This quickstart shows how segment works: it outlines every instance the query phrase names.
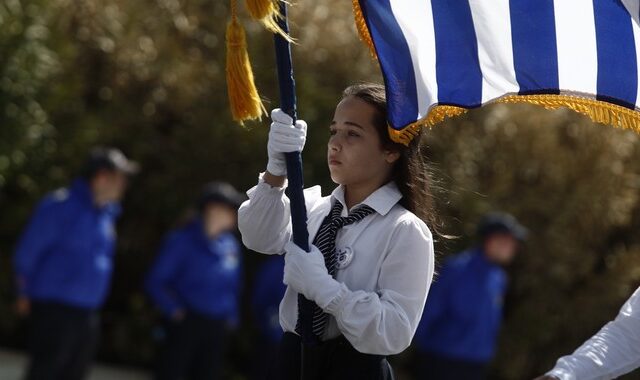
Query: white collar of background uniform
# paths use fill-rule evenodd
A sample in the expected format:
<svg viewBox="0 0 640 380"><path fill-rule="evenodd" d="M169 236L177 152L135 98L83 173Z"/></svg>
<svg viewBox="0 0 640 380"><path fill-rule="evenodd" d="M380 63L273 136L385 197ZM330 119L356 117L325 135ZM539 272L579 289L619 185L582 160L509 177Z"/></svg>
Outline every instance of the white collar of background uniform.
<svg viewBox="0 0 640 380"><path fill-rule="evenodd" d="M376 190L371 194L362 202L354 206L352 209L354 209L359 205L364 204L369 206L375 210L379 215L385 216L402 197L401 193L394 181L390 181ZM344 186L340 185L331 193L331 198L341 202L344 207L342 212L344 217L348 214L345 199Z"/></svg>

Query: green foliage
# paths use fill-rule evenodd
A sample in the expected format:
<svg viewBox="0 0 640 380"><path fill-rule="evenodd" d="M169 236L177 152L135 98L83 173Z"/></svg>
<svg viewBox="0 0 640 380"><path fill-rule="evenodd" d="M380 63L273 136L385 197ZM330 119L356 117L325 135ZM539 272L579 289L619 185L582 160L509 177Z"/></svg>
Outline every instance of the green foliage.
<svg viewBox="0 0 640 380"><path fill-rule="evenodd" d="M241 190L253 186L266 161L266 122L254 123L244 129L229 120L224 73L224 32L228 11L226 3L214 1L143 0L139 1L11 0L0 5L0 134L0 277L0 340L15 346L23 346L23 326L12 311L13 289L10 265L12 250L36 200L47 192L67 184L78 172L89 149L96 144L115 144L141 163L143 172L133 181L119 227L118 253L111 295L105 309L101 359L148 366L154 353L153 330L157 317L142 293L141 281L157 250L163 235L186 217L202 185L214 179L228 180ZM323 38L295 49L297 70L319 73L329 62L344 61L342 65L333 65L331 76L298 76L299 110L312 125L328 125L331 111L352 70L346 62L361 62L361 73L376 76L366 49L355 52L331 52L335 42ZM269 108L276 107L277 91L271 37L256 25L246 22L257 81ZM333 28L347 28L339 43L355 47L355 31L347 18L349 10L348 6L339 8L345 17L333 20L326 6L294 9L292 29L299 31L295 21L311 17ZM323 144L328 133L322 132L310 137L306 168L308 182L328 181ZM246 298L249 294L252 274L262 258L252 253L246 260ZM247 356L251 335L241 335L234 351Z"/></svg>
<svg viewBox="0 0 640 380"><path fill-rule="evenodd" d="M640 209L640 139L635 133L592 124L588 119L566 110L545 111L535 107L494 105L448 122L431 130L426 139L430 155L448 196L440 209L448 219L453 234L465 237L473 236L476 222L483 213L496 209L507 211L517 216L531 231L530 237L512 270L511 290L507 302L507 313L498 356L494 368L495 378L514 379L532 377L551 368L559 356L570 353L583 341L616 315L617 311L640 283L640 274L637 263L640 253L640 245L634 234ZM448 252L459 250L472 243L467 237L443 245Z"/></svg>
<svg viewBox="0 0 640 380"><path fill-rule="evenodd" d="M203 0L85 0L8 0L0 3L0 252L0 340L15 346L22 346L24 330L11 310L13 290L10 269L11 251L35 201L46 192L68 183L76 174L89 148L97 144L115 144L141 163L143 171L132 183L119 228L119 244L112 293L105 310L101 359L148 366L154 353L153 330L157 317L142 293L140 283L165 233L182 219L202 184L214 179L226 179L242 190L250 188L266 162L266 121L242 129L229 119L224 78L224 30L228 13L226 2ZM440 239L437 246L440 257L471 245L476 220L484 212L498 208L514 213L533 233L512 271L512 281L499 354L492 374L499 379L529 378L548 369L559 355L568 353L610 319L640 281L638 240L634 233L640 225L638 194L640 184L639 141L635 134L592 124L584 118L564 110L551 112L532 107L495 105L444 123L426 134L427 152L443 191L439 194L440 212L448 227L446 232L461 236L454 240ZM293 48L300 114L311 126L305 157L306 183L332 188L325 163L327 127L342 89L354 81L380 80L377 65L357 39L348 1L332 0L318 3L300 1L291 11L293 33L300 43ZM245 19L256 80L269 108L277 106L278 97L271 36ZM252 343L251 328L235 339L229 372L242 374ZM252 276L261 258L254 254L246 254L245 300L250 294ZM400 374L410 358L406 355L396 360ZM245 306L244 324L251 323Z"/></svg>

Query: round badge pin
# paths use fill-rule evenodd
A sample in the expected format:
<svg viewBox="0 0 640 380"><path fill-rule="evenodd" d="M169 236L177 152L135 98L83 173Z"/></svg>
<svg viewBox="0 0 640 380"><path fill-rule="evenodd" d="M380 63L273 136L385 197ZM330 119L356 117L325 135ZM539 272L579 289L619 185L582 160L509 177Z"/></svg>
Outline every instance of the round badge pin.
<svg viewBox="0 0 640 380"><path fill-rule="evenodd" d="M344 247L346 248L339 249L337 252L337 268L339 269L343 269L349 265L352 262L353 258L353 250L349 247Z"/></svg>

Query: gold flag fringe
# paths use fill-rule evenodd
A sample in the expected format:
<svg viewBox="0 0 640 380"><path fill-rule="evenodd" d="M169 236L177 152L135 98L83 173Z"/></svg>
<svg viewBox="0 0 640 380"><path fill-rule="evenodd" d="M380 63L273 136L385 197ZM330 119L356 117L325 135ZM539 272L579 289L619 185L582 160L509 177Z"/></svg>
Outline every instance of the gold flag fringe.
<svg viewBox="0 0 640 380"><path fill-rule="evenodd" d="M628 129L640 134L640 112L614 104L585 97L570 95L542 94L538 95L506 95L489 103L518 104L531 104L550 109L568 108L576 112L587 116L594 122L613 126L619 128ZM445 105L437 105L429 112L428 116L399 130L388 127L389 135L393 141L407 145L418 135L422 127L433 127L447 118L458 116L465 113L469 110L461 107Z"/></svg>
<svg viewBox="0 0 640 380"><path fill-rule="evenodd" d="M640 112L618 105L594 99L572 95L543 95L508 95L496 100L495 103L526 103L541 106L547 109L556 109L565 107L587 116L594 122L608 125L619 128L632 130L640 134Z"/></svg>
<svg viewBox="0 0 640 380"><path fill-rule="evenodd" d="M359 37L368 47L372 56L377 59L377 55L374 44L367 26L362 10L360 6L359 0L352 0L352 4L354 15L355 22Z"/></svg>

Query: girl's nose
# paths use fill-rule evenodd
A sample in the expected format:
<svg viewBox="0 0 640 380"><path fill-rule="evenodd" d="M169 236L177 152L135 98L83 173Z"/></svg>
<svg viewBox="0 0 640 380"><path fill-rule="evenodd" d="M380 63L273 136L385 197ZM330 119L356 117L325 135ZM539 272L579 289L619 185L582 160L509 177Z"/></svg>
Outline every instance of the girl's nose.
<svg viewBox="0 0 640 380"><path fill-rule="evenodd" d="M332 151L339 151L341 146L339 141L337 140L339 139L337 135L334 135L330 137L328 144L328 148Z"/></svg>

